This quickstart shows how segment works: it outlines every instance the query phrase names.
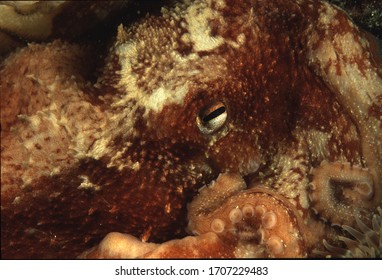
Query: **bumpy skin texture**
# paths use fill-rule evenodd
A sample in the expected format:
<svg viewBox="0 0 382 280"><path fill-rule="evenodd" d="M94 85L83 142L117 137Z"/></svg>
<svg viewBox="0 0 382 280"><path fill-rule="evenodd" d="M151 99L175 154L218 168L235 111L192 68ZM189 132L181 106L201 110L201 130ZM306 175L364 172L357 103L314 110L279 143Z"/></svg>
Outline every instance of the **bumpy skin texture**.
<svg viewBox="0 0 382 280"><path fill-rule="evenodd" d="M322 1L240 1L206 0L176 5L129 28L120 27L101 74L95 85L88 82L89 63L95 56L86 48L57 41L46 45L32 45L9 56L1 67L2 121L2 253L4 258L72 258L96 244L109 232L127 233L146 241L166 243L149 247L131 237L114 233L83 257L254 257L309 257L315 247L319 247L323 238L336 242L341 230L331 226L337 224L355 225L356 217L367 224L382 198L381 98L382 94L381 64L374 47L340 10ZM232 181L216 183L224 191L201 193L189 207L190 233L201 236L186 237L187 205L202 186L226 172L245 180L248 190L241 189L231 192ZM249 230L224 233L227 218L241 216L238 211L230 212L237 206L247 214L251 203L263 205L265 212L253 219L243 216L238 224ZM142 249L135 255L127 254L131 247ZM269 231L261 235L262 226ZM287 235L290 229L296 238ZM41 59L49 55L55 59Z"/></svg>

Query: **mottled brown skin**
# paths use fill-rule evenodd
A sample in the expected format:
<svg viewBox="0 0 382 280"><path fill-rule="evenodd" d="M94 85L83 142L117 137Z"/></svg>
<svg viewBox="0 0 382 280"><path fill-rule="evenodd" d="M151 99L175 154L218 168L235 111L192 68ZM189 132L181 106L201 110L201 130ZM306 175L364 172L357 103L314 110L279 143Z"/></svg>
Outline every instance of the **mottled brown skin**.
<svg viewBox="0 0 382 280"><path fill-rule="evenodd" d="M58 174L36 178L24 188L16 185L2 190L1 233L2 258L74 258L87 249L98 243L108 233L114 231L128 233L147 241L160 242L185 236L187 205L201 187L217 177L222 171L238 172L252 182L260 181L272 185L278 174L275 168L275 156L297 145L298 140L294 132L315 129L326 133L338 128L330 140L332 149L325 160L332 162L344 156L352 164L361 164L361 140L357 137L349 137L350 129L355 127L352 119L322 79L316 75L307 62L305 46L310 34L304 33L310 24L317 22L319 2L313 0L313 7L300 6L291 1L232 1L220 10L228 24L222 25L217 21L210 21L211 36L220 35L226 40L236 40L238 34L245 34L245 42L238 48L225 44L211 50L197 52L200 58L211 56L222 57L228 67L225 75L218 78L200 82L197 77L182 78L190 84L183 104L166 104L160 112L150 111L146 120L144 107L139 107L134 115L134 136L122 133L112 135L112 140L106 146L113 152L94 159L90 156L76 157ZM89 92L89 102L103 112L109 111L117 116L124 108L111 106L114 100L129 94L117 82L122 79L118 71L121 67L112 48L99 82ZM225 125L212 135L202 135L195 121L200 109L216 101L224 102L229 116ZM141 32L150 25L169 33L173 28L167 19L153 16L147 18L129 33L117 35L115 46L133 40L151 42L150 36L146 37ZM118 151L122 152L119 163L138 162L140 168L136 170L126 167L107 166ZM101 189L78 189L85 175ZM323 159L308 152L306 166L317 167ZM195 51L179 40L176 50L185 56ZM168 48L173 48L170 32L161 43ZM256 29L248 17L251 7L256 15ZM253 159L260 165L258 170L248 167ZM162 52L159 47L150 55L159 58ZM212 70L202 64L200 68L202 74ZM143 76L142 69L136 68L134 73ZM123 129L127 120L121 119L119 126ZM145 53L136 59L144 63ZM22 197L18 202L14 203L16 196ZM339 19L346 19L345 15L339 14ZM148 87L143 80L141 88ZM129 144L129 150L123 150ZM308 215L315 215L308 210Z"/></svg>
<svg viewBox="0 0 382 280"><path fill-rule="evenodd" d="M108 233L112 231L131 232L144 239L164 241L170 236L182 236L186 227L185 210L185 205L181 203L187 197L191 197L189 188L198 189L191 184L180 182L175 178L173 187L168 187L166 183L159 184L160 178L153 173L150 162L137 173L127 172L122 174L114 169L105 167L102 163L91 160L85 160L63 174L39 180L31 190L23 190L23 203L13 206L8 196L15 197L11 190L3 194L2 229L3 258L74 258L86 248L91 247ZM108 187L98 192L90 191L78 191L77 187L82 183L78 175L88 175L94 178L93 182ZM121 188L130 185L138 186L142 185L151 192L137 192L132 188ZM164 208L167 203L171 203L171 209L168 213L164 213ZM184 192L179 194L176 190L176 186L181 186L185 188ZM11 252L7 253L7 246L10 246ZM181 173L172 175L179 177ZM149 162L146 157L141 159Z"/></svg>
<svg viewBox="0 0 382 280"><path fill-rule="evenodd" d="M381 21L382 17L382 3L377 0L329 0L329 2L338 6L345 10L354 21L360 26L366 30L372 33L376 36L381 40L382 38L382 25Z"/></svg>

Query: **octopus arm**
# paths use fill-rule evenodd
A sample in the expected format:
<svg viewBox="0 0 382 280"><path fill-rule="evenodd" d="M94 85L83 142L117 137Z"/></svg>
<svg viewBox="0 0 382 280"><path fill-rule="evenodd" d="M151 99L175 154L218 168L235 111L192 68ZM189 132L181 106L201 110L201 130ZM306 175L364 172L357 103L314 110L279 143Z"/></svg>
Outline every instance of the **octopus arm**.
<svg viewBox="0 0 382 280"><path fill-rule="evenodd" d="M340 9L323 2L319 2L317 17L313 21L305 30L305 41L308 64L334 94L336 99L348 114L360 133L362 156L365 165L373 178L374 193L371 200L374 207L382 201L382 148L380 144L382 140L381 125L381 109L382 89L381 64L380 60L376 59L379 55L366 35L356 27ZM305 1L306 7L309 11L315 5L308 5L309 1Z"/></svg>
<svg viewBox="0 0 382 280"><path fill-rule="evenodd" d="M210 232L214 232L228 244L233 244L234 252L235 257L302 257L306 254L305 233L305 228L300 215L295 207L283 197L272 191L264 188L251 188L247 190L242 189L243 181L238 175L230 173L224 173L214 182L209 186L203 189L189 206L189 230L198 235L200 235ZM234 195L228 197L224 197L224 190L230 189L234 186L241 190ZM211 202L216 197L226 199L216 208Z"/></svg>
<svg viewBox="0 0 382 280"><path fill-rule="evenodd" d="M79 256L79 258L88 259L100 259L104 258L108 259L121 258L127 258L131 259L136 258L160 259L175 258L230 258L234 257L232 253L232 248L222 240L214 233L207 233L200 236L189 236L182 239L176 239L159 244L142 242L142 241L130 235L118 233L109 233L99 245L85 252Z"/></svg>

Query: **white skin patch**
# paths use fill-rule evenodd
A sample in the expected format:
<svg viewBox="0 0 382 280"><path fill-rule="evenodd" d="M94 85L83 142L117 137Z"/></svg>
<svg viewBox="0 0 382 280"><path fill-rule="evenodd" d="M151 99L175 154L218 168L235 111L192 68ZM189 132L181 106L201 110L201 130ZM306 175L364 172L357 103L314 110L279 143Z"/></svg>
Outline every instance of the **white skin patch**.
<svg viewBox="0 0 382 280"><path fill-rule="evenodd" d="M137 83L138 78L132 70L132 66L137 63L138 49L136 42L128 42L118 46L115 51L119 58L119 62L121 66L121 72L120 70L121 79L119 82L119 86L125 89L127 94L123 98L116 101L113 105L117 107L118 106L122 106L132 99L137 99L142 98L142 92L138 86Z"/></svg>
<svg viewBox="0 0 382 280"><path fill-rule="evenodd" d="M146 108L155 112L160 112L166 104L173 103L179 104L183 104L183 101L185 97L188 92L188 88L187 84L184 85L179 87L174 90L166 89L168 88L161 87L157 89L149 96L145 102L145 104Z"/></svg>
<svg viewBox="0 0 382 280"><path fill-rule="evenodd" d="M226 7L226 2L223 0L216 0L215 2L216 6L218 9L222 9Z"/></svg>
<svg viewBox="0 0 382 280"><path fill-rule="evenodd" d="M187 28L189 32L190 36L189 35L190 40L193 44L193 48L195 52L202 51L210 51L220 46L224 43L224 38L220 36L214 37L210 35L211 31L209 24L209 20L215 19L219 17L218 12L214 11L208 7L205 7L206 3L199 3L197 2L189 7L185 16L185 19L187 23Z"/></svg>
<svg viewBox="0 0 382 280"><path fill-rule="evenodd" d="M335 18L337 14L338 13L336 9L332 8L334 7L329 4L324 2L322 4L323 7L320 10L320 12L319 23L323 25L325 29L326 28L330 28L330 26L336 25L339 23L337 19L335 19Z"/></svg>
<svg viewBox="0 0 382 280"><path fill-rule="evenodd" d="M136 58L140 52L144 52L146 50L137 48L137 43L128 43L118 46L116 50L121 66L121 79L118 85L127 92L122 98L118 99L114 102L113 106L118 107L126 107L128 103L134 99L136 106L146 107L145 117L151 111L160 112L166 104L183 104L184 99L188 92L188 87L187 80L191 77L198 77L205 74L198 71L190 69L190 63L196 63L199 58L195 53L183 58L180 54L174 51L164 54L169 57L156 58L175 62L173 68L168 72L159 74L164 80L159 86L150 86L149 82L142 77L138 77L133 71L133 66L139 65ZM146 92L136 84L140 79L148 85L150 91ZM158 61L159 64L164 61Z"/></svg>
<svg viewBox="0 0 382 280"><path fill-rule="evenodd" d="M329 156L328 144L331 137L331 133L329 133L323 132L315 129L311 129L301 132L301 137L300 135L298 136L303 138L301 139L306 139L308 146L312 148L311 149L312 158L318 161L321 161Z"/></svg>
<svg viewBox="0 0 382 280"><path fill-rule="evenodd" d="M101 186L94 184L90 181L88 176L82 175L79 177L83 180L82 182L78 188L79 190L84 189L92 190L97 191L101 189Z"/></svg>

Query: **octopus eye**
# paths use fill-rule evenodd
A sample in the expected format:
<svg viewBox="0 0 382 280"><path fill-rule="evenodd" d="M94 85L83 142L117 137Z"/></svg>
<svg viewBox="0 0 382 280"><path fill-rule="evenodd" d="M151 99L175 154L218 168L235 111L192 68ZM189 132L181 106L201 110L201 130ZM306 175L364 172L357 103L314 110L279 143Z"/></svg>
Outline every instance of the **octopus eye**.
<svg viewBox="0 0 382 280"><path fill-rule="evenodd" d="M211 104L203 108L199 113L197 117L197 124L200 131L204 134L211 134L215 132L221 128L225 123L227 119L227 112L225 104L219 101Z"/></svg>

